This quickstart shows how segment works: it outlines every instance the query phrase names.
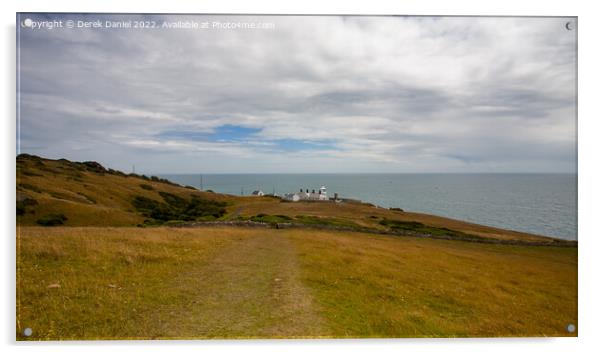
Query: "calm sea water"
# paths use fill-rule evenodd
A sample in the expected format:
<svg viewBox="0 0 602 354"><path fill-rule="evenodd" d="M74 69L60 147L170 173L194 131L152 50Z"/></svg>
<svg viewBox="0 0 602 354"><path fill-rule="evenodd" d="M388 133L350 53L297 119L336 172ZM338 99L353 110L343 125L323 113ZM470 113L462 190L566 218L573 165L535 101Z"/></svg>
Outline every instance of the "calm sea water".
<svg viewBox="0 0 602 354"><path fill-rule="evenodd" d="M283 194L297 191L301 188L317 189L322 185L327 186L329 196L336 192L342 197L358 199L385 207L398 207L408 211L423 212L492 226L573 240L577 240L577 176L573 174L223 174L202 175L204 189L221 193L249 195L253 190L260 189L267 193ZM200 175L162 175L176 183L200 187Z"/></svg>

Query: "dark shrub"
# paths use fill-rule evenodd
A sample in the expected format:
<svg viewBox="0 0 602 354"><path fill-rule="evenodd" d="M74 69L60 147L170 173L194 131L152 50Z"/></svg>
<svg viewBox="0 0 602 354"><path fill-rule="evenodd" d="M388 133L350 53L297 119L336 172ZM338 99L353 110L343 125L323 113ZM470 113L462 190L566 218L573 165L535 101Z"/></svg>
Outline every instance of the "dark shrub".
<svg viewBox="0 0 602 354"><path fill-rule="evenodd" d="M126 174L118 170L116 170L109 168L108 170L109 174L111 174L121 176L123 177L127 175Z"/></svg>
<svg viewBox="0 0 602 354"><path fill-rule="evenodd" d="M149 190L154 190L154 189L151 185L147 184L140 184L140 186L142 189Z"/></svg>
<svg viewBox="0 0 602 354"><path fill-rule="evenodd" d="M26 176L30 176L35 177L43 176L44 175L40 174L27 170L19 170L18 173L20 173Z"/></svg>
<svg viewBox="0 0 602 354"><path fill-rule="evenodd" d="M167 203L171 206L178 208L182 208L186 207L187 201L183 198L173 194L165 192L160 191L159 194L164 200Z"/></svg>
<svg viewBox="0 0 602 354"><path fill-rule="evenodd" d="M157 201L146 197L140 196L136 196L133 201L132 203L135 208L140 211L141 211L151 210L160 205L163 204Z"/></svg>
<svg viewBox="0 0 602 354"><path fill-rule="evenodd" d="M190 200L165 192L159 192L165 203L141 196L136 196L132 202L134 207L145 216L149 217L156 221L182 220L186 221L203 220L207 220L213 218L219 218L225 214L225 203L203 199L193 195Z"/></svg>
<svg viewBox="0 0 602 354"><path fill-rule="evenodd" d="M27 212L27 207L37 205L38 203L36 200L24 194L18 193L17 192L16 213L18 215L23 215Z"/></svg>
<svg viewBox="0 0 602 354"><path fill-rule="evenodd" d="M94 161L84 161L86 162L81 162L80 165L82 165L89 171L101 174L103 174L108 171L99 163Z"/></svg>
<svg viewBox="0 0 602 354"><path fill-rule="evenodd" d="M37 220L37 224L44 226L56 226L64 224L65 221L67 221L67 217L65 215L61 214L51 214Z"/></svg>

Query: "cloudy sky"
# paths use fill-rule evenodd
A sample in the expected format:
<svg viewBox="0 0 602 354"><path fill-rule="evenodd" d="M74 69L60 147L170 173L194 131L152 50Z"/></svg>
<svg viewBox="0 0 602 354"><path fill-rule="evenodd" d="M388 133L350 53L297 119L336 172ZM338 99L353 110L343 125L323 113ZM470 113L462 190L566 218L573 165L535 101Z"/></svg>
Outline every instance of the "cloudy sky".
<svg viewBox="0 0 602 354"><path fill-rule="evenodd" d="M34 15L20 16L35 21L54 20L101 20L153 20L157 26L178 21L208 22L209 29L112 29L72 28L36 29L19 25L19 114L18 151L47 157L98 161L107 166L129 172L134 164L139 173L393 172L575 172L576 162L576 31L564 28L571 18L487 18L363 17L134 16ZM268 23L265 29L210 28L215 23Z"/></svg>

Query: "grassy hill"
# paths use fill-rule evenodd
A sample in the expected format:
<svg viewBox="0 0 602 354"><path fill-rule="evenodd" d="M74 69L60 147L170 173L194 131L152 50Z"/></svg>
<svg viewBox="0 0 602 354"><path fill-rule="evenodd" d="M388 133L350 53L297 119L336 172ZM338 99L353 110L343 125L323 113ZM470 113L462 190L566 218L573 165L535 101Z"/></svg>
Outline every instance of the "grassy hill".
<svg viewBox="0 0 602 354"><path fill-rule="evenodd" d="M379 208L369 204L339 203L287 203L271 197L243 197L204 192L174 184L158 178L124 174L90 162L81 163L22 155L17 158L17 340L82 339L359 337L576 336L566 331L567 324L577 324L577 248L571 243L540 236L498 229L430 215ZM24 328L32 328L32 337L22 336ZM483 241L510 241L516 244L487 243Z"/></svg>
<svg viewBox="0 0 602 354"><path fill-rule="evenodd" d="M51 160L29 155L18 155L17 160L17 221L19 225L113 226L143 226L174 225L185 222L200 221L242 221L249 220L257 222L336 227L366 231L401 233L458 239L514 241L564 245L575 245L575 243L542 236L491 227L425 214L388 209L364 203L304 202L285 202L275 197L243 197L200 191L192 187L184 187L154 176L150 177L124 173L105 168L95 162L72 162L65 160Z"/></svg>

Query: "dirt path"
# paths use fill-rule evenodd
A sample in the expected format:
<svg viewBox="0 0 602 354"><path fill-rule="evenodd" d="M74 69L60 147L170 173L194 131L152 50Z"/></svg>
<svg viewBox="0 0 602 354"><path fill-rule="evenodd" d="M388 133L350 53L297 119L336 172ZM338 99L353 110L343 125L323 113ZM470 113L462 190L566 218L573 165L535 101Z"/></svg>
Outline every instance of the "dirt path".
<svg viewBox="0 0 602 354"><path fill-rule="evenodd" d="M240 338L257 337L267 338L282 337L301 337L325 335L320 317L316 314L310 294L300 280L296 251L292 242L284 235L274 230L260 230L249 235L241 237L219 254L207 265L188 273L183 281L191 282L183 285L195 289L186 310L172 313L170 323L177 323L176 327L164 326L164 335L171 337L236 337Z"/></svg>

